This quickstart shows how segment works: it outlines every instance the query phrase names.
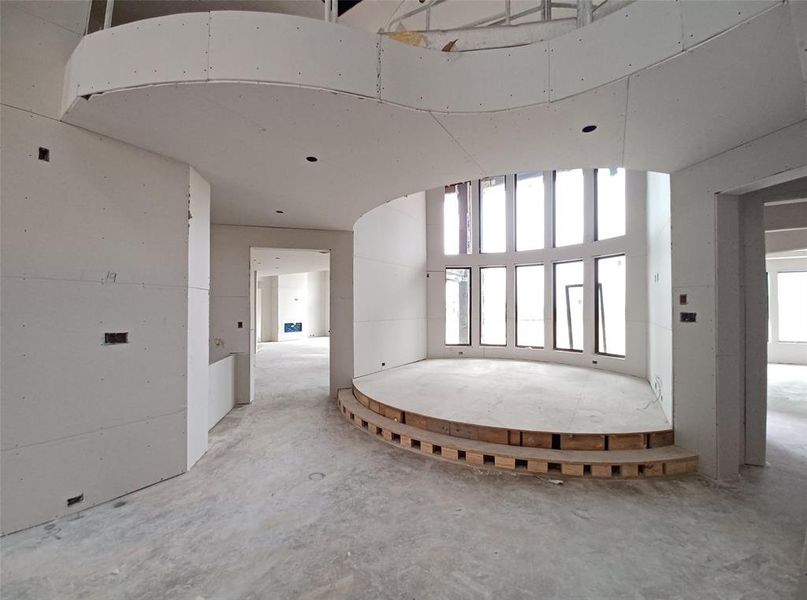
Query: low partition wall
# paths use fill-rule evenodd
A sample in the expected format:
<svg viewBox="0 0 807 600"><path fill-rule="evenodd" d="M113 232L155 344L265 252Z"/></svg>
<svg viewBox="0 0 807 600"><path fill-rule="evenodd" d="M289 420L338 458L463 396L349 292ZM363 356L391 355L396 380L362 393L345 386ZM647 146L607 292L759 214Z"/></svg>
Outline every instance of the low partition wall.
<svg viewBox="0 0 807 600"><path fill-rule="evenodd" d="M235 405L235 356L232 354L208 366L209 368L208 415L208 430L212 429Z"/></svg>
<svg viewBox="0 0 807 600"><path fill-rule="evenodd" d="M354 385L352 389L353 395L360 404L377 414L402 424L434 433L465 439L505 445L547 449L600 451L615 450L636 450L672 446L674 442L674 433L672 429L649 431L610 433L574 433L555 431L518 430L465 423L435 418L407 411L385 404L367 396Z"/></svg>

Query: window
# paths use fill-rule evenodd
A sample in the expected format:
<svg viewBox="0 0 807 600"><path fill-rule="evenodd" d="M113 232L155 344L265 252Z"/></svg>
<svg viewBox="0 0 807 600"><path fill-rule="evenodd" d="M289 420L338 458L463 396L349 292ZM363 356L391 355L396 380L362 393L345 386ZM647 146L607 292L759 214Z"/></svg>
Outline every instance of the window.
<svg viewBox="0 0 807 600"><path fill-rule="evenodd" d="M582 243L584 238L584 178L582 169L559 171L554 172L554 246L559 247Z"/></svg>
<svg viewBox="0 0 807 600"><path fill-rule="evenodd" d="M451 185L445 187L443 224L444 230L444 254L449 255L470 254L472 241L471 230L470 203L470 182Z"/></svg>
<svg viewBox="0 0 807 600"><path fill-rule="evenodd" d="M480 315L481 319L480 340L481 345L506 345L506 267L481 267L480 272Z"/></svg>
<svg viewBox="0 0 807 600"><path fill-rule="evenodd" d="M544 248L544 189L543 174L539 173L521 174L516 175L516 250L520 251L540 249Z"/></svg>
<svg viewBox="0 0 807 600"><path fill-rule="evenodd" d="M795 271L791 272L779 272L777 276L778 292L778 338L780 342L807 342L807 271Z"/></svg>
<svg viewBox="0 0 807 600"><path fill-rule="evenodd" d="M506 251L506 209L505 176L497 176L480 180L480 253L497 253Z"/></svg>
<svg viewBox="0 0 807 600"><path fill-rule="evenodd" d="M516 266L515 270L516 278L516 345L523 347L544 347L544 265L529 265L527 266Z"/></svg>
<svg viewBox="0 0 807 600"><path fill-rule="evenodd" d="M569 261L571 262L555 263L554 268L554 281L555 293L554 314L555 348L563 350L582 351L584 342L583 337L583 304L584 274L583 261Z"/></svg>
<svg viewBox="0 0 807 600"><path fill-rule="evenodd" d="M597 258L595 263L596 277L596 287L595 291L596 311L595 321L597 328L596 353L625 357L626 313L626 260L624 255L608 257Z"/></svg>
<svg viewBox="0 0 807 600"><path fill-rule="evenodd" d="M625 235L626 227L625 198L625 174L624 169L596 169L596 239L601 240Z"/></svg>
<svg viewBox="0 0 807 600"><path fill-rule="evenodd" d="M471 268L447 268L445 272L445 341L446 345L470 345L470 330Z"/></svg>

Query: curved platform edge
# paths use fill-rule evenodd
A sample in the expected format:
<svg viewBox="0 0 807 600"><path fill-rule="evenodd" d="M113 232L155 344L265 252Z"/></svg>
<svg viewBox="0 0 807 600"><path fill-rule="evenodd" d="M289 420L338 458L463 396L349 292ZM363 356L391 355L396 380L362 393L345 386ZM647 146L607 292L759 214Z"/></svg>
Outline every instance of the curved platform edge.
<svg viewBox="0 0 807 600"><path fill-rule="evenodd" d="M491 467L524 474L537 475L543 474L610 479L673 476L697 472L698 458L696 454L675 446L637 450L608 450L604 451L560 450L513 446L459 438L416 428L374 412L357 401L350 389L343 389L338 391L337 402L339 410L352 425L393 445L429 456L474 467Z"/></svg>
<svg viewBox="0 0 807 600"><path fill-rule="evenodd" d="M580 450L597 451L620 450L638 450L674 446L674 433L673 429L613 433L601 432L579 433L501 428L441 419L406 411L383 403L363 393L354 384L352 388L353 395L360 404L376 414L416 428L455 437L492 443L523 447L563 450Z"/></svg>

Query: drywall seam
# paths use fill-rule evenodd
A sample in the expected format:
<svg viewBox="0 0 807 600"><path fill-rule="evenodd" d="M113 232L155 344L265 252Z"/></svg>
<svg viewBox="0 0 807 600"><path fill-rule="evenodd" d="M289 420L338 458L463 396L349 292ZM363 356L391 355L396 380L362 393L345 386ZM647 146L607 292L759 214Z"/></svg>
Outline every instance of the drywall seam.
<svg viewBox="0 0 807 600"><path fill-rule="evenodd" d="M18 449L28 448L64 441L99 432L113 430L139 423L146 423L156 419L186 413L186 408L181 409L162 413L156 413L145 418L128 421L105 427L101 427L80 432L65 436L53 438L36 442L32 442L23 444L17 444L0 449L3 453Z"/></svg>

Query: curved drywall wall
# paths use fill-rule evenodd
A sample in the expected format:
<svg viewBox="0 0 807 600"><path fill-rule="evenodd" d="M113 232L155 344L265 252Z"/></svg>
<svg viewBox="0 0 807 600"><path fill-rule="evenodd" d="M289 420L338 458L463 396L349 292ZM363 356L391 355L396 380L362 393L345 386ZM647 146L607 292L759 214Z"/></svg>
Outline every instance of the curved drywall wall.
<svg viewBox="0 0 807 600"><path fill-rule="evenodd" d="M757 2L693 3L639 1L589 26L546 42L513 48L461 53L445 53L411 47L373 34L315 20L267 13L221 12L176 15L128 24L86 36L71 58L65 75L64 120L195 165L211 182L215 191L214 222L348 229L359 216L386 199L461 179L522 169L603 166L674 171L804 118L804 79L797 40L805 15L781 3L762 0ZM592 135L580 132L589 122L599 127ZM318 156L315 168L305 157Z"/></svg>

